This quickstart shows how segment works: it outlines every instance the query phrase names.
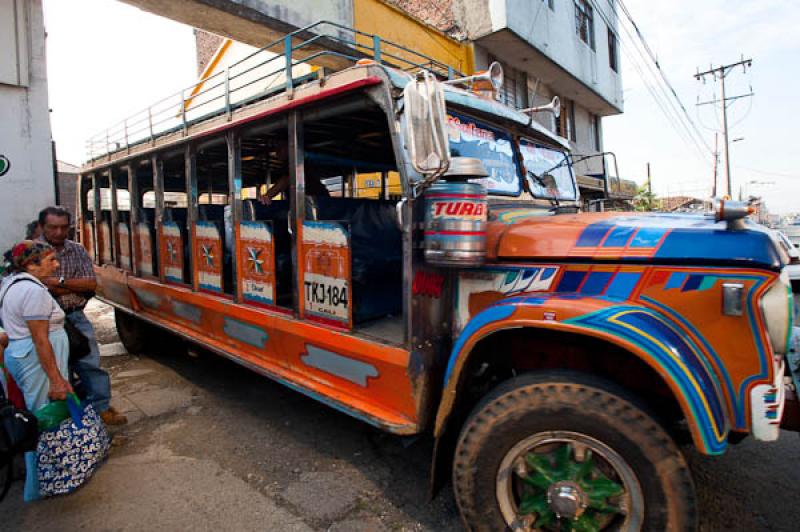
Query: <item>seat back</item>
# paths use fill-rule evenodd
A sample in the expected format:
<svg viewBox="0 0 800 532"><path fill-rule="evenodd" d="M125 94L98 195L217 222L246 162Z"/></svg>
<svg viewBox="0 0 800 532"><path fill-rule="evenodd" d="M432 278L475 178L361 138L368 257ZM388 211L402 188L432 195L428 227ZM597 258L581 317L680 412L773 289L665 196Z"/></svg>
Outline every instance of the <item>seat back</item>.
<svg viewBox="0 0 800 532"><path fill-rule="evenodd" d="M360 322L402 312L402 234L397 217L395 201L354 198L338 198L314 197L310 199L306 214L312 219L348 222L350 232L352 260L353 316L355 321Z"/></svg>

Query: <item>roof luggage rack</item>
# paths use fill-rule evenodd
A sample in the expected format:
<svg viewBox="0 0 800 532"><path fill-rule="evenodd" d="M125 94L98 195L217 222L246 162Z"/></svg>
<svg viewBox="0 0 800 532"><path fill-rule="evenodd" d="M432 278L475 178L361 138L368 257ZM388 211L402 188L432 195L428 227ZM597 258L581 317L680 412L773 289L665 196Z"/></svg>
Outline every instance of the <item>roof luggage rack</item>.
<svg viewBox="0 0 800 532"><path fill-rule="evenodd" d="M463 76L461 72L426 55L382 38L378 35L366 33L331 21L320 21L290 33L280 39L274 41L221 71L162 99L91 137L86 143L87 157L89 161L147 142L152 142L160 136L185 129L190 125L221 114L229 114L235 109L280 93L293 91L295 87L320 78L327 72L335 72L352 66L362 59L368 59L406 71L427 70L443 80Z"/></svg>

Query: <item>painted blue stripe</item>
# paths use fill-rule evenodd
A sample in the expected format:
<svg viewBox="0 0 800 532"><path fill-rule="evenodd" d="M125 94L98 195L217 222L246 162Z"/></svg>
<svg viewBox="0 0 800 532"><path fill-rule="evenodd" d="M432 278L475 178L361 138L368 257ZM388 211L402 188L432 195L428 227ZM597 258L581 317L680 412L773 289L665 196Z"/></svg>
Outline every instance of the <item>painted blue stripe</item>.
<svg viewBox="0 0 800 532"><path fill-rule="evenodd" d="M622 247L626 245L631 236L635 231L636 227L630 226L616 226L603 244L603 247Z"/></svg>
<svg viewBox="0 0 800 532"><path fill-rule="evenodd" d="M700 285L705 275L699 274L691 274L686 282L683 286L681 290L682 292L693 291L697 289Z"/></svg>
<svg viewBox="0 0 800 532"><path fill-rule="evenodd" d="M613 274L612 272L591 272L581 288L580 293L587 295L597 295L601 294L611 278Z"/></svg>
<svg viewBox="0 0 800 532"><path fill-rule="evenodd" d="M667 231L666 228L651 227L653 228L643 227L645 228L640 228L634 237L631 243L631 248L655 247Z"/></svg>
<svg viewBox="0 0 800 532"><path fill-rule="evenodd" d="M627 299L640 280L641 274L633 272L619 272L615 277L609 286L606 292L606 296L613 298L623 299Z"/></svg>
<svg viewBox="0 0 800 532"><path fill-rule="evenodd" d="M611 221L602 221L588 226L583 230L576 243L576 247L597 247L608 232L615 224Z"/></svg>
<svg viewBox="0 0 800 532"><path fill-rule="evenodd" d="M222 293L222 289L220 287L212 285L204 284L200 283L199 288L206 290L215 292L220 293Z"/></svg>
<svg viewBox="0 0 800 532"><path fill-rule="evenodd" d="M682 229L673 229L654 257L661 258L673 258L677 259L698 258L709 260L724 260L739 261L762 266L776 268L781 266L781 259L774 244L767 233L753 230L741 231L711 230L703 231Z"/></svg>
<svg viewBox="0 0 800 532"><path fill-rule="evenodd" d="M754 303L754 293L765 281L764 277L751 275L729 274L723 274L714 272L714 277L740 280L745 279L755 281L748 292L747 297L749 311L747 313L750 326L759 356L761 370L759 374L750 376L741 383L738 392L735 390L726 368L719 356L700 332L681 315L669 307L647 296L642 296L643 300L657 307L671 318L685 327L700 340L706 352L710 354L723 374L723 378L729 390L729 395L733 398L734 424L735 428L746 428L744 415L747 387L751 381L765 379L768 375L769 364L767 359L766 350L757 331Z"/></svg>
<svg viewBox="0 0 800 532"><path fill-rule="evenodd" d="M574 292L577 290L587 273L584 271L566 271L562 277L556 290L558 292Z"/></svg>
<svg viewBox="0 0 800 532"><path fill-rule="evenodd" d="M649 330L661 339L692 370L711 408L711 418L709 418L701 399L693 389L687 375L675 362L670 355L646 337L627 328L607 321L611 317L629 308L623 307L614 307L569 320L567 322L582 325L607 332L626 339L639 346L652 355L680 386L696 418L708 452L712 454L721 454L727 446L726 439L717 440L711 424L716 425L723 434L727 431L723 410L713 385L711 377L692 351L680 337L643 309L632 307L633 312L619 316L618 320L629 324L636 329Z"/></svg>
<svg viewBox="0 0 800 532"><path fill-rule="evenodd" d="M680 288L682 287L688 275L683 272L672 272L666 284L665 289L669 289Z"/></svg>
<svg viewBox="0 0 800 532"><path fill-rule="evenodd" d="M243 294L244 299L248 301L252 301L254 302L268 304L272 305L273 303L272 298L254 295Z"/></svg>
<svg viewBox="0 0 800 532"><path fill-rule="evenodd" d="M545 268L541 275L540 280L544 281L549 279L557 272L557 268Z"/></svg>

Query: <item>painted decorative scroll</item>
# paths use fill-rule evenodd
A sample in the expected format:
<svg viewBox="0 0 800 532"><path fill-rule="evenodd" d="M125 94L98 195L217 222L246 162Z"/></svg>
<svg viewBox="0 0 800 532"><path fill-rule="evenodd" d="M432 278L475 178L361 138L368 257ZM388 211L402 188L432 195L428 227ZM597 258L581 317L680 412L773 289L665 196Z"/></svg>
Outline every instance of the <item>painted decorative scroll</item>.
<svg viewBox="0 0 800 532"><path fill-rule="evenodd" d="M183 283L184 256L183 249L183 241L180 230L177 222L172 221L162 222L162 229L160 245L160 266L166 282L179 283Z"/></svg>
<svg viewBox="0 0 800 532"><path fill-rule="evenodd" d="M153 255L151 235L151 227L145 222L139 222L136 227L136 241L139 272L143 275L151 276L154 275L153 266Z"/></svg>
<svg viewBox="0 0 800 532"><path fill-rule="evenodd" d="M198 278L198 285L201 290L218 294L223 293L222 280L223 243L221 238L219 229L215 223L210 221L198 221L195 225L195 256L197 260L196 270Z"/></svg>
<svg viewBox="0 0 800 532"><path fill-rule="evenodd" d="M117 225L117 231L119 246L118 254L120 262L120 267L128 271L132 270L132 264L130 248L130 232L127 223L123 222L119 222Z"/></svg>
<svg viewBox="0 0 800 532"><path fill-rule="evenodd" d="M351 254L348 229L342 223L323 221L304 221L302 229L301 263L302 269L303 314L307 319L351 329L352 319L351 267Z"/></svg>
<svg viewBox="0 0 800 532"><path fill-rule="evenodd" d="M92 222L85 222L84 225L83 238L83 242L88 254L92 259L92 261L95 261L94 231Z"/></svg>
<svg viewBox="0 0 800 532"><path fill-rule="evenodd" d="M99 222L98 227L98 243L100 251L101 263L104 264L108 264L113 261L112 257L111 234L109 225L107 221L104 220Z"/></svg>
<svg viewBox="0 0 800 532"><path fill-rule="evenodd" d="M275 265L275 251L273 234L270 222L258 221L242 221L240 225L240 244L239 271L242 272L240 282L242 298L249 303L258 305L273 306L276 300Z"/></svg>

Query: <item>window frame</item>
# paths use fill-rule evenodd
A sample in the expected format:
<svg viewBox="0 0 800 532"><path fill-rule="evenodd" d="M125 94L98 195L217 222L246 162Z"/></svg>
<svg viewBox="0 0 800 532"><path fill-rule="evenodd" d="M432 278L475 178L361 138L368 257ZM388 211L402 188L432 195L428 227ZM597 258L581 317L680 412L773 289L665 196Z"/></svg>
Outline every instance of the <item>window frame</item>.
<svg viewBox="0 0 800 532"><path fill-rule="evenodd" d="M616 73L619 73L619 54L618 52L619 42L616 35L609 26L607 29L608 33L608 43L609 61L609 65L610 69Z"/></svg>
<svg viewBox="0 0 800 532"><path fill-rule="evenodd" d="M594 16L593 9L587 0L574 0L575 16L575 26L576 34L583 43L590 47L592 51L596 51L594 24Z"/></svg>

